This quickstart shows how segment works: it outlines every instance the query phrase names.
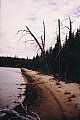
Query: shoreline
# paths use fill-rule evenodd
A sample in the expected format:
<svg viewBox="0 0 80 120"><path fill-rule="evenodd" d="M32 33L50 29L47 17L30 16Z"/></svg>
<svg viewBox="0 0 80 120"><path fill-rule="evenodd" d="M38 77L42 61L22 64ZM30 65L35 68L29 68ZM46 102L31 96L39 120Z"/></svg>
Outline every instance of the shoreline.
<svg viewBox="0 0 80 120"><path fill-rule="evenodd" d="M59 82L55 80L55 78L51 76L45 75L42 74L35 71L29 70L22 68L21 71L24 76L28 79L28 86L27 84L28 89L26 91L26 99L22 102L26 105L30 105L32 110L38 114L40 116L41 120L48 120L57 119L61 120L66 119L66 120L68 119L72 120L73 118L73 120L77 118L78 120L80 113L80 108L79 103L75 103L75 102L77 98L75 94L73 94L71 90L69 91L67 87L66 87L66 91L64 88L63 90L63 86L68 86L68 85L63 82L59 81ZM32 96L31 94L28 99L28 95L27 92L30 86L32 86L32 91L36 91L32 93ZM45 90L47 93L44 94ZM50 103L48 102L52 102L52 104ZM58 112L57 114L54 112ZM53 101L51 100L52 98L53 100ZM77 107L74 106L78 105L77 106ZM48 97L50 98L45 98ZM75 84L74 86L76 86ZM52 85L52 89L51 87ZM53 94L53 98L52 96ZM32 98L33 96L33 100ZM53 106L54 104L54 108ZM71 84L70 85L71 87ZM50 94L52 95L49 95ZM53 110L50 110L51 109Z"/></svg>

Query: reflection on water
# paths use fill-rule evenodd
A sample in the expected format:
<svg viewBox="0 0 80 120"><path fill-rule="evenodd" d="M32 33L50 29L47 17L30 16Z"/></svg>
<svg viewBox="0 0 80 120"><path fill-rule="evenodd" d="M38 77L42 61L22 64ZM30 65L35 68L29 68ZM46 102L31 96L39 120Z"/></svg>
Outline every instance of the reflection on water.
<svg viewBox="0 0 80 120"><path fill-rule="evenodd" d="M19 68L10 68L0 67L0 108L3 108L9 106L7 107L11 108L15 107L18 103L19 102L20 102L24 99L24 95L25 87L27 86L23 85L20 84L24 83L27 82L27 81L23 79L21 72Z"/></svg>

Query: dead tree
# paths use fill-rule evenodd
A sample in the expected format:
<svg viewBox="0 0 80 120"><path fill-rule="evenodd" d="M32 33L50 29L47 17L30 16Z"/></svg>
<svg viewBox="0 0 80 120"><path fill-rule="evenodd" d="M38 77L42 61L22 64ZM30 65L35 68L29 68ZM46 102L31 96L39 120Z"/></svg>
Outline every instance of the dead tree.
<svg viewBox="0 0 80 120"><path fill-rule="evenodd" d="M73 21L72 23L70 16L69 18L69 28L68 26L64 26L69 30L69 38L68 39L70 40L67 40L67 35L66 37L67 47L70 48L72 39L72 25ZM68 69L68 64L66 62L65 67L66 70L65 71L65 81L67 79Z"/></svg>
<svg viewBox="0 0 80 120"><path fill-rule="evenodd" d="M58 51L55 59L56 60L58 61L57 67L58 65L58 72L60 75L61 71L61 58L60 60L61 56L60 58L61 46L61 35L60 28L61 30L60 25L60 19L58 19L58 31L57 40L56 47Z"/></svg>
<svg viewBox="0 0 80 120"><path fill-rule="evenodd" d="M69 32L69 39L73 38L72 37L72 22L70 18L69 19L69 25L70 23Z"/></svg>
<svg viewBox="0 0 80 120"><path fill-rule="evenodd" d="M73 38L72 37L72 23L73 23L70 18L69 16L69 27L67 26L64 27L67 28L69 31L69 39ZM58 37L59 41L58 39L59 43L59 49L61 46L60 38L61 40L60 35L60 19L58 19L58 24L59 32ZM56 57L57 58L60 54L62 50L63 49L60 49ZM66 35L66 37L67 37L67 36Z"/></svg>
<svg viewBox="0 0 80 120"><path fill-rule="evenodd" d="M25 31L27 36L27 34L30 34L33 39L34 40L30 40L30 41L34 41L37 45L41 51L41 53L44 57L45 53L45 24L43 20L43 28L44 32L42 36L41 37L41 42L39 42L39 41L29 28L30 27L26 26L26 29L22 30L18 30L18 34L20 32L24 33ZM21 36L24 37L24 36L25 35ZM22 38L21 37L21 39L22 39ZM26 41L27 43L27 40Z"/></svg>
<svg viewBox="0 0 80 120"><path fill-rule="evenodd" d="M60 19L58 19L58 27L59 31L58 36L59 48L59 54L61 50L61 39L60 26ZM59 60L58 67L58 71L60 75L61 72L61 63L60 54L58 60Z"/></svg>
<svg viewBox="0 0 80 120"><path fill-rule="evenodd" d="M69 19L69 27L67 26L64 27L67 28L69 31L69 39L73 38L72 37L72 25L73 21L72 23L70 16Z"/></svg>
<svg viewBox="0 0 80 120"><path fill-rule="evenodd" d="M32 40L28 40L31 41L35 42L41 51L42 59L42 60L44 63L45 70L47 70L47 74L49 70L48 69L48 63L46 57L46 53L45 49L46 45L45 46L46 39L45 35L46 37L45 32L46 34L45 29L45 24L43 20L43 35L41 35L41 40L40 38L41 41L38 40L34 34L35 33L31 33L33 32L28 28L30 27L26 26L26 29L22 30L18 30L18 34L20 32L24 33L25 31L27 36L27 34L32 35L30 36L34 39ZM21 36L24 37L24 36L25 35ZM27 39L26 42L28 41ZM21 39L22 39L22 38L21 37Z"/></svg>
<svg viewBox="0 0 80 120"><path fill-rule="evenodd" d="M58 32L59 40L59 48L61 48L61 38L60 27L60 19L58 19L58 24L59 34Z"/></svg>

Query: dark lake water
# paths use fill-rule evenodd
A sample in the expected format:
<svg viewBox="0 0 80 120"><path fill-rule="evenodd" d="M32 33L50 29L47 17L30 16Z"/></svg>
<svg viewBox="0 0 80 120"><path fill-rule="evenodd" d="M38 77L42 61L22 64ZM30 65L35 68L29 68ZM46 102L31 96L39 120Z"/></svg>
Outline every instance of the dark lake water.
<svg viewBox="0 0 80 120"><path fill-rule="evenodd" d="M22 83L26 83L28 81L24 79L21 73L21 70L18 68L12 68L0 67L0 108L4 108L7 107L12 108L18 105L20 103L17 103L23 101L24 97L24 94L23 96L25 89L26 86L25 85L21 85Z"/></svg>

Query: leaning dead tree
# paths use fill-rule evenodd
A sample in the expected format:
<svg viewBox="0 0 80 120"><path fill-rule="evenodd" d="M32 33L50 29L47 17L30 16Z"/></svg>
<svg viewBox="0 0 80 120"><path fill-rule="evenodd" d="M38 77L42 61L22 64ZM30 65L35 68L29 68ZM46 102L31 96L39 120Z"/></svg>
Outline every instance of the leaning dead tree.
<svg viewBox="0 0 80 120"><path fill-rule="evenodd" d="M28 41L31 41L32 41L36 43L41 52L42 58L43 63L44 61L43 65L44 63L44 67L47 73L48 73L49 69L48 71L48 63L46 57L46 53L45 49L46 45L45 46L46 41L45 28L45 24L43 19L43 35L41 35L40 40L38 39L37 38L34 34L33 32L32 34L32 32L28 26L26 26L26 29L22 30L18 30L18 33L21 32L23 33L26 32L26 35L30 35L32 38L33 39ZM28 40L26 38L26 43ZM24 37L24 36L25 35L21 36Z"/></svg>
<svg viewBox="0 0 80 120"><path fill-rule="evenodd" d="M35 33L31 33L33 32L28 28L30 27L26 26L26 29L22 30L18 30L18 34L20 32L24 32L22 33L26 32L26 36L28 34L30 34L33 39L34 40L30 40L30 41L34 41L37 45L41 51L41 53L44 57L45 55L45 24L43 20L43 35L41 35L41 39L40 37L41 41L38 40L34 34ZM24 37L24 36L25 35L21 36ZM26 41L27 43L27 40Z"/></svg>

